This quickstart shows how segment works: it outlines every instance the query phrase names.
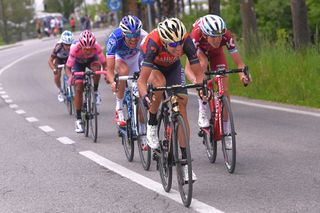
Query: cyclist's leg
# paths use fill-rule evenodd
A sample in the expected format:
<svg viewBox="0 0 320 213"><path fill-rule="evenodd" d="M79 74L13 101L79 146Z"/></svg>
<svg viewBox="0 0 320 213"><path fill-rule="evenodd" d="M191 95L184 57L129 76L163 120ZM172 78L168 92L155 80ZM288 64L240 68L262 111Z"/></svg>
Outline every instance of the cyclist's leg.
<svg viewBox="0 0 320 213"><path fill-rule="evenodd" d="M83 87L84 89L83 81L84 77L82 76L74 76L75 82L75 88L74 103L76 115L76 132L84 132L79 130L81 130L81 127L79 126L83 125L81 121L81 112L83 101ZM73 73L77 72L84 71L86 64L82 64L75 62L74 66L72 67L72 71Z"/></svg>

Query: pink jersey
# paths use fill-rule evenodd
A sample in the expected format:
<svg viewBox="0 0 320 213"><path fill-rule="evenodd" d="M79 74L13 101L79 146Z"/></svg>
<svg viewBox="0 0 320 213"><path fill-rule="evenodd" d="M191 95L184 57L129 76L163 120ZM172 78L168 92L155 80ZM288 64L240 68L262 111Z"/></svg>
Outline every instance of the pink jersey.
<svg viewBox="0 0 320 213"><path fill-rule="evenodd" d="M105 63L106 60L104 55L103 54L102 49L99 43L96 42L93 48L93 50L91 54L87 55L83 53L82 48L79 42L75 42L77 43L72 44L70 50L69 56L66 65L70 67L72 67L73 66L75 62L82 63L86 63L87 59L92 58L96 56L98 56L99 60L101 64Z"/></svg>

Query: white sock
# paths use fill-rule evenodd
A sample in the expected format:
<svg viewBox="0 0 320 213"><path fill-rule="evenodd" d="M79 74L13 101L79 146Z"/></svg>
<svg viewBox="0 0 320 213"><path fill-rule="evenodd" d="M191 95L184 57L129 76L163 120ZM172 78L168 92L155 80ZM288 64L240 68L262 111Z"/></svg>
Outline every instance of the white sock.
<svg viewBox="0 0 320 213"><path fill-rule="evenodd" d="M123 102L124 98L120 99L117 97L116 98L116 110L123 109Z"/></svg>
<svg viewBox="0 0 320 213"><path fill-rule="evenodd" d="M224 134L225 133L230 133L231 131L230 122L226 121L223 121Z"/></svg>
<svg viewBox="0 0 320 213"><path fill-rule="evenodd" d="M146 128L145 124L140 123L139 126L140 135L141 134L143 135L146 134Z"/></svg>
<svg viewBox="0 0 320 213"><path fill-rule="evenodd" d="M198 98L199 111L202 110L203 110L207 111L207 107L208 103L207 104L203 104L203 102L201 98Z"/></svg>

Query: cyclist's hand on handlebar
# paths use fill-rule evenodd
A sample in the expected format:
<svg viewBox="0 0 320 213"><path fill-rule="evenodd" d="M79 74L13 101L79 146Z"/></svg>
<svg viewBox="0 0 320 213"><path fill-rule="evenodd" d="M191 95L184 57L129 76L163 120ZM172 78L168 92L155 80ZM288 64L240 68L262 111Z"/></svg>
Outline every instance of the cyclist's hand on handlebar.
<svg viewBox="0 0 320 213"><path fill-rule="evenodd" d="M147 94L143 96L142 101L144 106L148 109L150 108L152 103L148 96L148 94Z"/></svg>
<svg viewBox="0 0 320 213"><path fill-rule="evenodd" d="M113 92L115 92L113 93L117 92L117 85L115 81L111 82L110 84L112 91Z"/></svg>
<svg viewBox="0 0 320 213"><path fill-rule="evenodd" d="M244 73L240 73L240 79L244 86L248 86L252 81L252 78L250 73L247 77Z"/></svg>

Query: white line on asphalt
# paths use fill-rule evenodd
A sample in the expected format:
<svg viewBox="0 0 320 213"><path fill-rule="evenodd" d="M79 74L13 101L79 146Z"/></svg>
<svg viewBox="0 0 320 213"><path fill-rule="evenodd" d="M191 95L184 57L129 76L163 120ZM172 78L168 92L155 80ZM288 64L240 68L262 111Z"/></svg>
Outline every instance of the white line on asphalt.
<svg viewBox="0 0 320 213"><path fill-rule="evenodd" d="M0 87L0 90L3 90L3 87ZM0 83L0 85L1 85L1 84Z"/></svg>
<svg viewBox="0 0 320 213"><path fill-rule="evenodd" d="M38 119L34 117L26 117L26 120L29 122L34 122L38 121Z"/></svg>
<svg viewBox="0 0 320 213"><path fill-rule="evenodd" d="M179 193L175 190L171 190L170 193L166 193L163 189L162 185L160 183L153 181L153 180L128 169L109 160L91 151L83 151L78 153L90 159L100 165L122 176L127 178L136 183L157 193L167 197L181 204L182 204L181 198ZM209 213L207 212L214 213L221 213L223 212L219 210L202 202L197 200L198 199L193 199L190 208L198 212Z"/></svg>
<svg viewBox="0 0 320 213"><path fill-rule="evenodd" d="M5 99L9 98L9 95L1 95L2 98Z"/></svg>
<svg viewBox="0 0 320 213"><path fill-rule="evenodd" d="M11 99L5 99L3 100L7 103L12 103L14 101Z"/></svg>
<svg viewBox="0 0 320 213"><path fill-rule="evenodd" d="M281 107L269 105L253 103L252 102L244 101L239 100L231 99L231 102L234 103L250 106L260 108L269 109L274 110L281 111L298 114L307 115L318 117L320 117L320 113L307 111L302 110L292 109L285 107ZM194 95L198 96L198 94L194 92L193 92L188 93Z"/></svg>
<svg viewBox="0 0 320 213"><path fill-rule="evenodd" d="M69 145L67 144L74 144L75 142L67 137L60 137L56 139L63 144Z"/></svg>
<svg viewBox="0 0 320 213"><path fill-rule="evenodd" d="M52 48L47 48L45 49L39 50L28 54L14 61L1 69L0 70L0 75L7 69L11 67L21 61L29 57L38 53L45 52L51 49Z"/></svg>
<svg viewBox="0 0 320 213"><path fill-rule="evenodd" d="M6 91L0 91L0 94L6 94Z"/></svg>
<svg viewBox="0 0 320 213"><path fill-rule="evenodd" d="M9 107L12 108L17 108L19 106L16 104L10 104Z"/></svg>
<svg viewBox="0 0 320 213"><path fill-rule="evenodd" d="M27 113L23 110L16 110L15 112L18 114L24 114Z"/></svg>
<svg viewBox="0 0 320 213"><path fill-rule="evenodd" d="M40 129L45 132L49 132L56 131L54 129L49 126L39 126Z"/></svg>

